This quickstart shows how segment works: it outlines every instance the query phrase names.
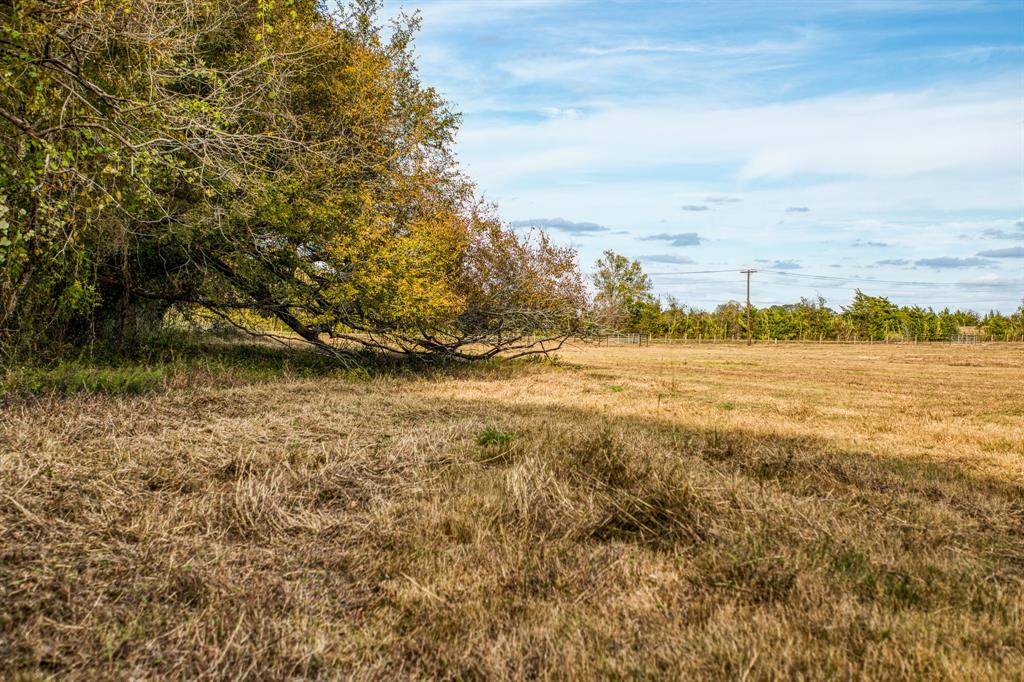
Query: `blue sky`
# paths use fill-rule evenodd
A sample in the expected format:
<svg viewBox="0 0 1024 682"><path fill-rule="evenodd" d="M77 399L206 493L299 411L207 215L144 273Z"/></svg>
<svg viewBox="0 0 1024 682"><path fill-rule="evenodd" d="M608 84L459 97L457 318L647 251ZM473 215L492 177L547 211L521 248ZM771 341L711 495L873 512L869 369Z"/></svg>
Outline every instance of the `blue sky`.
<svg viewBox="0 0 1024 682"><path fill-rule="evenodd" d="M505 218L518 226L538 225L578 249L584 270L608 247L644 262L658 292L704 308L744 294L739 268L755 267L754 303L768 305L821 294L834 306L848 302L855 287L904 303L1012 311L1024 295L1024 2L938 0L641 2L566 0L390 0L384 12L420 10L423 23L416 45L423 80L441 91L464 116L457 149L462 164ZM668 273L730 270L686 275Z"/></svg>

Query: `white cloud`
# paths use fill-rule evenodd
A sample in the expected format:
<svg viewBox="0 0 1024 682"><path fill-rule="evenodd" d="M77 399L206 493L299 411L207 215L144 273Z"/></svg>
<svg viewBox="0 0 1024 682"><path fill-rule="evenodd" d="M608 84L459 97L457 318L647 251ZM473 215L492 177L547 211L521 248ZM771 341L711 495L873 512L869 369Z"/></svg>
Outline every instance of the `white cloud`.
<svg viewBox="0 0 1024 682"><path fill-rule="evenodd" d="M579 109L571 108L545 107L541 111L541 113L548 118L555 119L562 119L575 120L581 118L583 115Z"/></svg>
<svg viewBox="0 0 1024 682"><path fill-rule="evenodd" d="M896 179L948 171L973 174L1019 172L1022 146L1021 99L1005 82L954 96L936 90L876 95L844 95L742 108L708 107L707 103L688 101L661 102L649 107L616 107L592 113L585 119L554 119L539 123L494 124L468 128L461 137L460 149L482 181L505 181L527 172L620 171L679 165L729 165L739 180L776 179L804 175ZM950 178L951 185L962 178Z"/></svg>
<svg viewBox="0 0 1024 682"><path fill-rule="evenodd" d="M464 0L410 0L406 2L389 0L385 8L389 13L400 9L410 13L417 11L421 14L424 25L432 31L447 31L458 30L466 26L496 24L513 17L521 17L524 12L550 9L565 4L567 0L474 0L471 6Z"/></svg>
<svg viewBox="0 0 1024 682"><path fill-rule="evenodd" d="M753 42L736 43L706 42L676 43L655 43L644 40L603 47L584 47L579 50L584 55L601 57L609 55L632 54L653 54L723 56L760 56L785 55L812 49L822 43L822 37L819 32L807 29L798 30L798 37L792 41L764 40Z"/></svg>

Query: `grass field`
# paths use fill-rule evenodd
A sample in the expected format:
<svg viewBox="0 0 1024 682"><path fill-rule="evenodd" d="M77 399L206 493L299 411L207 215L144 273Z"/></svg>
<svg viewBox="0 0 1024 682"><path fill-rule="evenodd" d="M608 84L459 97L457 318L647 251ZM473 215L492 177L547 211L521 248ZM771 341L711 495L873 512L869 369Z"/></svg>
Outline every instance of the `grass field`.
<svg viewBox="0 0 1024 682"><path fill-rule="evenodd" d="M275 373L189 366L145 370L158 389L7 398L0 423L0 679L97 678L618 679L1024 679L1024 346L687 346L643 348L566 348L557 363L505 363L430 373L379 372L364 378L313 368Z"/></svg>

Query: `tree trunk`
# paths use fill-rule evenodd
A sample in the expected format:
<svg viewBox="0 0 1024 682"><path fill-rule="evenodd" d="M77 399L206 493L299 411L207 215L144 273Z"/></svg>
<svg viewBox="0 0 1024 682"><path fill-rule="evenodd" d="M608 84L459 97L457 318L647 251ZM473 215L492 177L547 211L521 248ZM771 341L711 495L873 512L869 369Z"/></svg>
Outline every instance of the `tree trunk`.
<svg viewBox="0 0 1024 682"><path fill-rule="evenodd" d="M162 329L164 315L172 304L164 300L142 297L123 290L113 295L104 296L104 303L94 311L91 333L96 339L109 342L137 341L152 337Z"/></svg>

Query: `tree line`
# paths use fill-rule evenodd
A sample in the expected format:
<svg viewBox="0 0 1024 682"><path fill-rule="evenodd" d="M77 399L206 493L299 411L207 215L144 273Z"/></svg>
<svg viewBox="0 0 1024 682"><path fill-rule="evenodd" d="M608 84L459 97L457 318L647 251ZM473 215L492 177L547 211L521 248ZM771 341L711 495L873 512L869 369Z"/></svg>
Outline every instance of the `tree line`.
<svg viewBox="0 0 1024 682"><path fill-rule="evenodd" d="M759 340L798 340L883 341L890 340L947 341L967 328L982 340L1024 340L1024 300L1014 313L1007 316L993 310L983 315L973 311L925 308L918 306L899 306L882 296L872 296L857 289L849 305L836 310L826 306L823 298L801 298L797 303L750 308L750 330L752 337ZM746 305L737 301L726 302L709 311L683 305L670 296L664 301L653 296L651 280L640 264L612 251L608 251L596 262L592 281L595 291L592 314L601 329L693 339L745 339L748 333Z"/></svg>

